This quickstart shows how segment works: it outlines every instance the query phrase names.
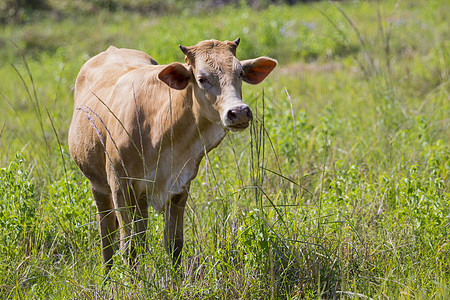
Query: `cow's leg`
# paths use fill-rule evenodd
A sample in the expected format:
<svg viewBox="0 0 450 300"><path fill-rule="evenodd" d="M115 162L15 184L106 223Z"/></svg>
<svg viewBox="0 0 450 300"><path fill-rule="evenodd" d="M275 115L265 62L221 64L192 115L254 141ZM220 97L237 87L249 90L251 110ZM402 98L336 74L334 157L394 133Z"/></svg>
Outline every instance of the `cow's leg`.
<svg viewBox="0 0 450 300"><path fill-rule="evenodd" d="M113 194L114 205L116 206L117 219L119 220L120 236L120 240L121 248L126 258L126 263L130 266L137 267L136 260L137 254L137 250L145 249L145 241L148 218L148 209L147 202L145 197L140 197L130 184L126 181L122 181L120 185L116 185Z"/></svg>
<svg viewBox="0 0 450 300"><path fill-rule="evenodd" d="M165 215L165 224L164 237L165 247L167 252L172 258L172 262L175 269L178 270L180 266L181 262L181 256L183 244L183 221L185 206L188 194L187 191L186 193L175 195L168 204L166 208Z"/></svg>
<svg viewBox="0 0 450 300"><path fill-rule="evenodd" d="M94 197L97 208L97 221L100 233L101 238L102 256L104 264L106 268L108 274L113 264L113 260L112 258L114 253L113 242L114 236L117 230L117 221L113 203L111 193L107 193L97 190L91 185L91 190Z"/></svg>
<svg viewBox="0 0 450 300"><path fill-rule="evenodd" d="M147 253L146 240L146 232L148 224L148 210L147 197L145 196L139 197L136 203L134 208L133 223L133 227L134 233L132 241L130 244L131 248L130 251L131 257L136 263L137 253ZM140 266L137 264L134 265L138 268Z"/></svg>

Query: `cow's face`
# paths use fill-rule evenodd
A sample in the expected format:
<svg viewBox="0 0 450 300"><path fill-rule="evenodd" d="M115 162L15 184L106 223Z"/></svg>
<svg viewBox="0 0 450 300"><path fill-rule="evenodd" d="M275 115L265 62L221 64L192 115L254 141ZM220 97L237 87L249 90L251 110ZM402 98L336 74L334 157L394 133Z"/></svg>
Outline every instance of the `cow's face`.
<svg viewBox="0 0 450 300"><path fill-rule="evenodd" d="M158 77L172 88L183 89L192 81L196 100L199 104L201 114L212 122L221 123L224 127L234 131L242 130L248 127L252 117L252 113L249 107L242 100L241 86L243 81L253 84L261 82L272 70L278 64L275 60L265 57L242 61L238 60L235 55L239 39L232 42L228 41L222 42L215 40L204 41L194 46L189 47L179 46L186 56L185 60L188 66L177 63L170 64L159 73Z"/></svg>

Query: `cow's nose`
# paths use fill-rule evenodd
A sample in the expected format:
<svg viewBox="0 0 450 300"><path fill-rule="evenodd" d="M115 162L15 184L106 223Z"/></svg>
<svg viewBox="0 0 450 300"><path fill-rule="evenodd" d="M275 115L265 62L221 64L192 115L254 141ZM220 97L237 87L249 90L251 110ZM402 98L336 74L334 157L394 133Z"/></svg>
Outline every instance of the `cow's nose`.
<svg viewBox="0 0 450 300"><path fill-rule="evenodd" d="M249 107L247 106L238 106L240 107L235 107L230 109L227 113L227 116L229 120L232 124L236 124L247 123L252 120L252 113Z"/></svg>

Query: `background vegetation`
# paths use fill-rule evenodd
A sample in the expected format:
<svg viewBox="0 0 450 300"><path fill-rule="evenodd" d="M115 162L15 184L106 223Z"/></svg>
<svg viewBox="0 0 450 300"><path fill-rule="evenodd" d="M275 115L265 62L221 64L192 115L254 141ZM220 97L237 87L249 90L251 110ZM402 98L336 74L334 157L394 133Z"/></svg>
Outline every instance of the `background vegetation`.
<svg viewBox="0 0 450 300"><path fill-rule="evenodd" d="M447 19L450 6L446 1L351 1L339 3L319 2L289 6L266 3L256 8L249 1L197 9L195 0L186 7L175 1L168 1L175 9L149 11L124 7L145 1L108 1L117 7L105 7L104 1L48 1L44 2L48 10L37 10L24 6L9 15L2 14L0 37L0 295L4 298L108 298L217 299L386 298L446 299L450 296L449 116L449 32ZM139 275L126 268L118 256L110 282L104 282L95 212L87 182L69 157L66 140L73 107L72 90L76 75L85 60L112 45L147 51L161 64L184 59L178 44L189 45L211 38L231 40L241 36L238 58L243 59L266 55L279 59L280 65L261 86L244 86L244 99L258 116L249 131L228 136L202 163L198 177L193 182L186 216L183 279L173 277L170 262L162 246L163 217L150 212L148 234L149 252L141 256L146 268Z"/></svg>

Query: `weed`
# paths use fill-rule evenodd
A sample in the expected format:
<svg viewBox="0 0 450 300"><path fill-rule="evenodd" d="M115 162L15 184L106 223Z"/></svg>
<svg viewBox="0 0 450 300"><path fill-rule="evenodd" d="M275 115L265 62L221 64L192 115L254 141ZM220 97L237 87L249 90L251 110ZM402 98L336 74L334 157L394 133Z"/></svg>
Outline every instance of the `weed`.
<svg viewBox="0 0 450 300"><path fill-rule="evenodd" d="M7 24L0 29L0 104L2 111L0 138L0 186L0 294L7 298L193 298L290 299L307 298L449 298L449 215L448 78L449 70L448 31L445 12L449 7L441 1L411 2L399 1L353 2L323 3L287 7L282 5L256 11L248 7L226 7L206 13L156 16L98 10L95 15L31 19L21 25ZM66 146L67 132L72 111L71 91L76 74L85 60L112 44L147 51L161 64L183 60L177 44L190 45L204 38L231 39L242 37L238 52L240 60L263 54L279 59L280 67L265 84L263 88L246 86L243 96L256 115L250 131L227 136L222 147L211 152L200 167L197 179L192 182L185 219L185 242L182 280L172 277L170 262L162 244L163 221L160 215L149 211L146 249L140 249L141 272L132 272L122 261L122 254L117 254L109 282L104 282L98 236L89 185L72 162ZM17 55L24 50L26 60Z"/></svg>

